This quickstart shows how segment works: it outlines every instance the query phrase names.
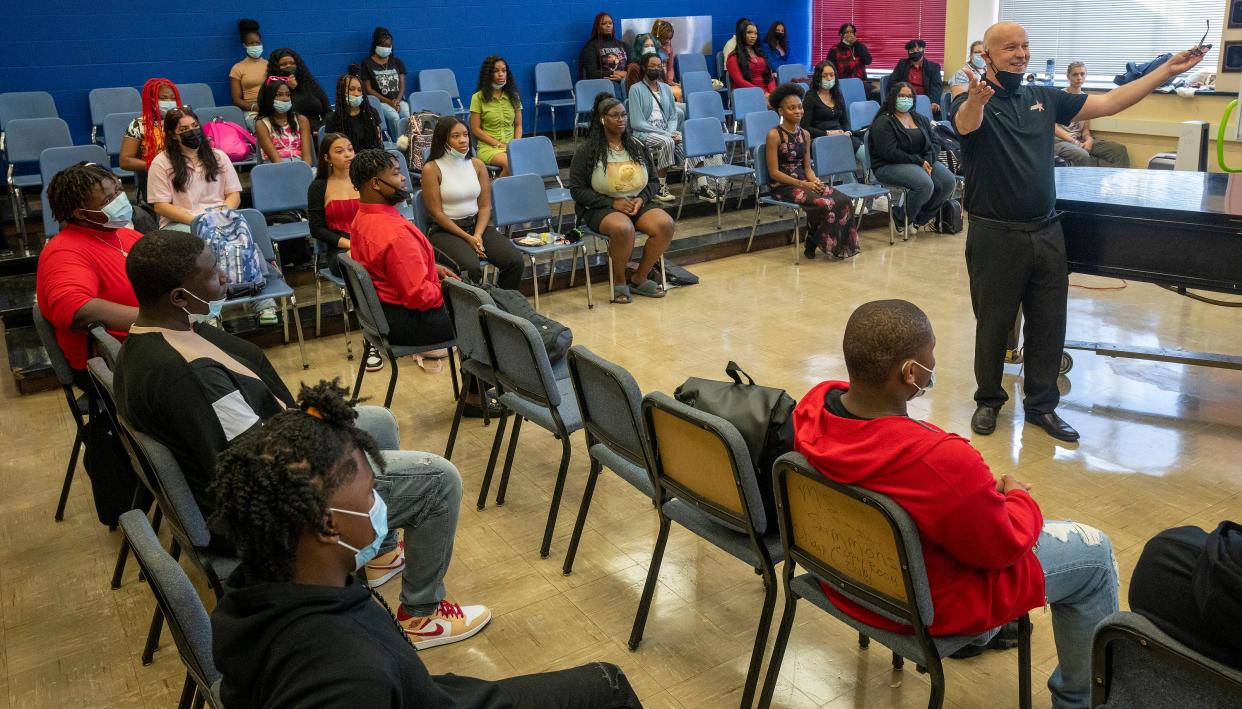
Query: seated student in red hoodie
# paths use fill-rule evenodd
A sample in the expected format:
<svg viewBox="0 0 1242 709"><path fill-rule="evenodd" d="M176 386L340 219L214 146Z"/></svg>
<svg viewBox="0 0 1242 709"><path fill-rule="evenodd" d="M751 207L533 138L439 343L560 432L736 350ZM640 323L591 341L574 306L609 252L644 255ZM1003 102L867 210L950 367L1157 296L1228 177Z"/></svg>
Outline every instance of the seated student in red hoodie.
<svg viewBox="0 0 1242 709"><path fill-rule="evenodd" d="M972 656L986 647L998 647L997 630L1027 611L1049 603L1059 664L1048 682L1055 708L1089 706L1092 633L1097 622L1117 609L1117 574L1110 541L1101 531L1074 522L1046 522L1027 485L1006 474L996 477L968 440L907 416L907 402L929 390L935 382L935 338L928 318L917 306L899 299L865 303L850 315L842 345L850 382L826 381L812 389L794 409L795 449L829 478L885 494L908 511L919 529L935 612L931 635L979 635L962 656ZM865 622L897 632L903 628L844 599L825 586L825 590L839 608Z"/></svg>

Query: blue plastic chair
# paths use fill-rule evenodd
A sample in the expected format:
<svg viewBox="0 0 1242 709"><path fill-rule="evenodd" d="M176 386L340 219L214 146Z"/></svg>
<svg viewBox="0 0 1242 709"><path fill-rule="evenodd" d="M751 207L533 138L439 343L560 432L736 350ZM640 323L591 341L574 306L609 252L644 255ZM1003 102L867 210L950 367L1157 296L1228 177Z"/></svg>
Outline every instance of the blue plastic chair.
<svg viewBox="0 0 1242 709"><path fill-rule="evenodd" d="M405 179L407 192L413 190L413 184L406 157L401 151L395 148L391 148L386 151L395 157L400 171ZM415 216L411 196L411 200L399 203L396 207L399 213L408 220L413 221Z"/></svg>
<svg viewBox="0 0 1242 709"><path fill-rule="evenodd" d="M187 83L177 85L182 105L189 106L197 111L201 108L217 106L211 87L205 83Z"/></svg>
<svg viewBox="0 0 1242 709"><path fill-rule="evenodd" d="M0 93L0 153L5 150L5 133L9 121L16 119L43 118L58 118L58 112L51 94L42 90L32 92L16 92Z"/></svg>
<svg viewBox="0 0 1242 709"><path fill-rule="evenodd" d="M456 114L451 95L445 90L423 90L413 92L407 97L411 114L419 112L428 111L441 116L451 116Z"/></svg>
<svg viewBox="0 0 1242 709"><path fill-rule="evenodd" d="M922 114L930 120L934 120L931 105L931 101L929 97L925 95L916 95L915 100L914 110L918 113Z"/></svg>
<svg viewBox="0 0 1242 709"><path fill-rule="evenodd" d="M778 83L785 84L800 79L806 79L809 75L807 68L804 64L798 63L790 63L779 66L777 74L778 76Z"/></svg>
<svg viewBox="0 0 1242 709"><path fill-rule="evenodd" d="M726 164L691 167L691 160L724 154L727 150L724 131L720 121L713 117L706 118L693 118L685 121L683 128L683 140L686 159L683 164L683 170L686 175L700 175L716 181L724 181L725 189L717 191L720 197L716 204L716 229L721 229L721 215L729 184L733 178L753 174L753 170L745 166ZM688 177L683 179L681 196L676 219L680 218L690 180Z"/></svg>
<svg viewBox="0 0 1242 709"><path fill-rule="evenodd" d="M120 168L117 160L128 127L134 119L140 117L142 113L113 113L104 117L103 124L104 146L106 152L112 165L112 171L122 178L129 178L135 176L134 172Z"/></svg>
<svg viewBox="0 0 1242 709"><path fill-rule="evenodd" d="M841 194L855 203L856 228L861 222L862 216L868 202L882 196L889 196L891 191L885 186L857 182L855 177L856 159L853 141L849 135L818 136L811 143L813 166L816 175L833 187L834 192Z"/></svg>
<svg viewBox="0 0 1242 709"><path fill-rule="evenodd" d="M52 237L60 231L61 225L53 216L47 197L47 186L55 175L66 168L84 161L94 163L106 168L108 167L108 157L103 147L96 145L84 145L50 148L43 150L39 158L39 172L42 183L41 201L45 237Z"/></svg>
<svg viewBox="0 0 1242 709"><path fill-rule="evenodd" d="M880 109L880 103L873 101L858 101L849 103L849 112L850 126L853 131L860 131L869 127Z"/></svg>
<svg viewBox="0 0 1242 709"><path fill-rule="evenodd" d="M574 92L575 100L574 136L576 142L581 128L584 135L589 129L589 116L594 106L595 99L598 94L603 93L615 95L615 83L608 79L586 79L577 81Z"/></svg>
<svg viewBox="0 0 1242 709"><path fill-rule="evenodd" d="M856 78L838 79L838 84L840 88L844 104L848 106L855 102L861 102L867 100L866 88L862 79Z"/></svg>
<svg viewBox="0 0 1242 709"><path fill-rule="evenodd" d="M267 299L280 299L281 305L284 342L289 344L289 322L291 318L294 322L303 369L310 368L305 351L303 333L295 293L278 270L270 269L266 279L266 285L262 292L256 295L226 300L225 307L247 304ZM246 219L254 241L265 261L278 263L275 250L264 215L257 209L248 208L237 211ZM302 188L304 202L306 189Z"/></svg>
<svg viewBox="0 0 1242 709"><path fill-rule="evenodd" d="M454 113L459 116L466 116L469 112L462 102L455 73L450 69L444 68L421 70L418 75L419 87L422 91L442 90L447 92L456 107Z"/></svg>
<svg viewBox="0 0 1242 709"><path fill-rule="evenodd" d="M684 84L686 79L686 75L692 72L704 72L711 76L707 61L707 55L695 52L690 53L681 53L676 55L675 73L679 80Z"/></svg>
<svg viewBox="0 0 1242 709"><path fill-rule="evenodd" d="M90 90L88 97L92 123L91 138L91 143L97 143L97 132L103 125L105 119L108 115L118 113L132 113L141 111L141 97L138 91L132 87L116 87L112 88L98 88Z"/></svg>
<svg viewBox="0 0 1242 709"><path fill-rule="evenodd" d="M535 65L535 75L534 124L531 133L536 135L541 106L548 108L551 113L553 135L556 129L555 110L559 107L576 107L576 101L571 73L567 62L542 62ZM540 94L556 94L569 93L569 98L541 98Z"/></svg>
<svg viewBox="0 0 1242 709"><path fill-rule="evenodd" d="M794 219L793 244L796 265L800 263L801 224L805 214L803 208L798 204L777 199L770 195L770 179L766 156L766 139L769 132L779 124L779 117L774 111L754 112L746 116L744 127L747 147L753 158L755 181L755 205L752 231L745 250L749 252L756 234L762 206L773 206L791 211Z"/></svg>
<svg viewBox="0 0 1242 709"><path fill-rule="evenodd" d="M536 224L549 230L552 217L542 177L530 173L505 176L492 181L492 202L495 225L511 238L514 226ZM539 309L539 292L536 259L543 256L550 257L548 290L552 287L557 255L562 252L572 252L570 283L572 287L577 268L577 258L580 253L583 260L587 294L588 308L594 308L585 241L574 243L553 243L537 246L527 246L515 242L515 247L528 258L532 280L535 310Z"/></svg>
<svg viewBox="0 0 1242 709"><path fill-rule="evenodd" d="M43 151L49 148L73 146L67 123L59 118L24 118L9 121L5 128L7 158L10 164L7 179L14 217L21 239L25 239L25 219L26 213L25 196L22 191L26 187L41 187L44 183L40 174L13 175L14 166L38 163ZM105 155L100 164L108 164Z"/></svg>
<svg viewBox="0 0 1242 709"><path fill-rule="evenodd" d="M307 191L314 178L313 170L304 161L297 160L256 165L250 174L252 202L255 210L265 215L281 212L298 211L306 212L307 206ZM309 222L304 219L297 222L269 225L266 230L267 235L275 244L298 239L310 239Z"/></svg>
<svg viewBox="0 0 1242 709"><path fill-rule="evenodd" d="M736 88L732 93L732 106L735 119L742 119L750 113L765 111L769 109L766 98L762 89L755 87Z"/></svg>
<svg viewBox="0 0 1242 709"><path fill-rule="evenodd" d="M557 224L558 232L561 227L561 221L564 204L573 200L570 193L562 182L553 144L546 136L533 136L512 141L508 147L511 173L515 175L524 174L535 174L545 181L545 191L549 205L558 204ZM556 187L547 187L546 182L550 177L556 181Z"/></svg>

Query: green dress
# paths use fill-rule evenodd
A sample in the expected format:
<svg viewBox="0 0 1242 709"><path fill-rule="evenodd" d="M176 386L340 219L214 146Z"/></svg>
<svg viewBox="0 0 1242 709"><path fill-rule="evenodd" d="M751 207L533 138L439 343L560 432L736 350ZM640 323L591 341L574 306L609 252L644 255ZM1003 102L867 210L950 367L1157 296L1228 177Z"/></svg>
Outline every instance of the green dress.
<svg viewBox="0 0 1242 709"><path fill-rule="evenodd" d="M510 101L504 95L488 100L484 100L480 91L472 95L470 103L470 112L479 114L482 129L505 145L514 139L516 111L521 111L521 103L517 105L516 110ZM504 151L503 147L497 148L478 140L477 145L477 156L485 163L490 164L493 156Z"/></svg>

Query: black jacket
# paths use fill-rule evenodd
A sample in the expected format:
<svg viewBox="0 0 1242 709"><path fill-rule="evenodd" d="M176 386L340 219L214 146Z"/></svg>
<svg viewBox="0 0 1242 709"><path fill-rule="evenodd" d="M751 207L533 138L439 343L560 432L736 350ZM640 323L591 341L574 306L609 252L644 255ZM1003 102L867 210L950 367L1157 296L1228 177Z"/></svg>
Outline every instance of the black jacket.
<svg viewBox="0 0 1242 709"><path fill-rule="evenodd" d="M628 51L623 43L615 39L603 38L593 38L585 43L580 52L578 63L579 79L588 79L611 78L612 69L600 66L600 47L619 50L619 63L616 70L625 71L628 65Z"/></svg>
<svg viewBox="0 0 1242 709"><path fill-rule="evenodd" d="M351 580L345 588L255 581L242 566L226 581L226 593L212 614L213 656L223 678L221 693L225 707L422 707L431 708L474 707L494 709L511 705L495 682L451 675L431 676L393 619L364 586Z"/></svg>
<svg viewBox="0 0 1242 709"><path fill-rule="evenodd" d="M944 90L943 85L943 73L940 65L924 57L922 67L923 83L926 94L932 103L939 104ZM907 57L897 63L889 77L888 84L890 89L897 81L907 81L910 61ZM942 111L948 108L942 107Z"/></svg>
<svg viewBox="0 0 1242 709"><path fill-rule="evenodd" d="M911 139L905 128L896 117L885 113L878 113L869 128L870 160L873 169L887 165L913 164L921 166L923 162L934 163L939 150L930 120L921 114L911 111L917 125L923 134L925 142L924 149L918 152L914 151Z"/></svg>
<svg viewBox="0 0 1242 709"><path fill-rule="evenodd" d="M587 150L580 148L575 153L571 161L569 180L569 187L575 206L575 211L580 219L587 211L612 207L613 198L598 192L590 184L595 165L590 164ZM655 165L648 151L640 150L640 159L644 162L648 177L647 185L639 194L645 205L651 202L658 190L658 178Z"/></svg>

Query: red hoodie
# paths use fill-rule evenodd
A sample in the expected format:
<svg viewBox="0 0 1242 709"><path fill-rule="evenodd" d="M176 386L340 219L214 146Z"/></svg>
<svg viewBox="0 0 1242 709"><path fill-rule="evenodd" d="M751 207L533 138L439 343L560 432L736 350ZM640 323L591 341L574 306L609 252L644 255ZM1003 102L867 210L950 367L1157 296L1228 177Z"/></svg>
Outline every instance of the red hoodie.
<svg viewBox="0 0 1242 709"><path fill-rule="evenodd" d="M920 421L895 415L866 421L835 416L825 408L825 396L833 389L849 390L846 381L817 384L799 403L794 412L795 448L817 469L836 482L856 485L888 496L908 512L919 529L934 609L934 622L928 627L932 635L978 634L1001 625L1044 603L1044 574L1033 549L1044 523L1040 509L1027 492L1015 489L1003 495L996 490L996 480L978 452L965 439ZM896 632L911 630L847 601L827 586L821 584L835 605L861 621Z"/></svg>

